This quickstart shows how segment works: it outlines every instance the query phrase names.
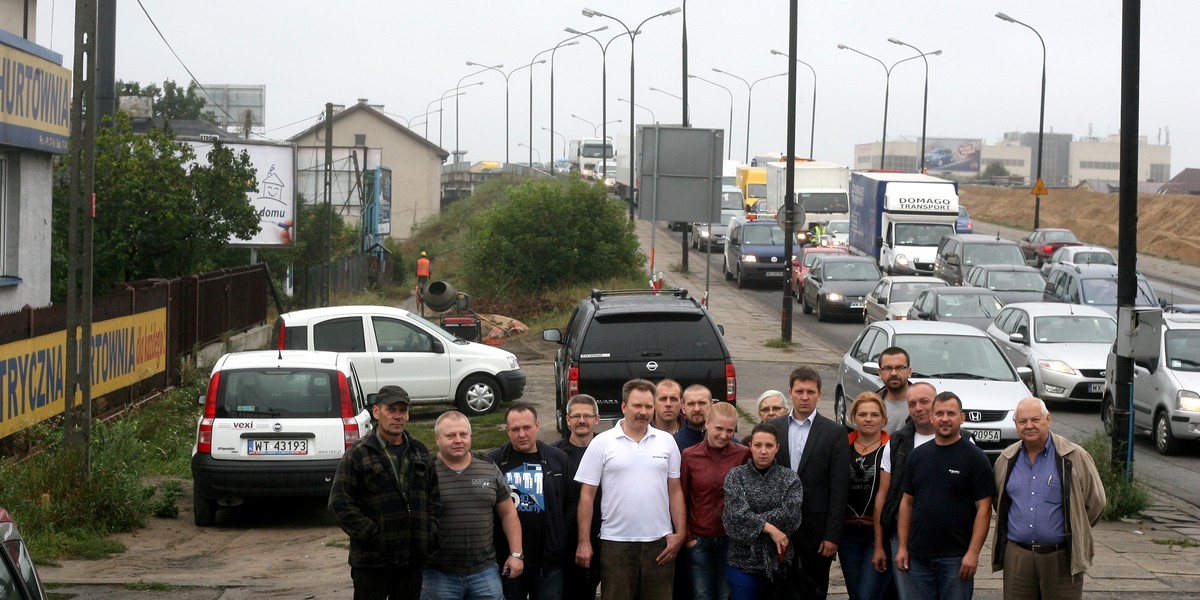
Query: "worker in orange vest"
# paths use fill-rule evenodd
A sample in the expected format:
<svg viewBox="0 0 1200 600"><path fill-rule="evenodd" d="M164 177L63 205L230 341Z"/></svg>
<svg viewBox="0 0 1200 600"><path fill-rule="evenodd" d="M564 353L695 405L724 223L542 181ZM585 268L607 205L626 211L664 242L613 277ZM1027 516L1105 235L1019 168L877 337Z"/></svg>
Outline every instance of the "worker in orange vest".
<svg viewBox="0 0 1200 600"><path fill-rule="evenodd" d="M422 251L418 260L417 259L416 274L419 287L422 293L424 292L429 279L431 275L430 262L426 252Z"/></svg>

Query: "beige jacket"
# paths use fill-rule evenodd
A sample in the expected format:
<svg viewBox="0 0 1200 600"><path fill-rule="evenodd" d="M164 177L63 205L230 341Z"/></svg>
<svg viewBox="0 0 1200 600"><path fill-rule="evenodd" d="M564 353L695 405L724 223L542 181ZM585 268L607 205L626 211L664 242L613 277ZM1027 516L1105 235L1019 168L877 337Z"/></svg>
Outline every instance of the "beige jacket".
<svg viewBox="0 0 1200 600"><path fill-rule="evenodd" d="M1070 555L1072 576L1084 572L1091 564L1094 548L1091 528L1098 522L1104 511L1106 503L1106 494L1092 458L1086 450L1062 436L1051 432L1063 491L1064 513L1068 515L1066 529ZM1012 460L1022 449L1022 442L1017 442L1005 449L994 464L994 475L998 492L994 500L997 515L992 554L992 572L1003 570L1007 535L1007 516L1011 503L1004 490L1011 471Z"/></svg>

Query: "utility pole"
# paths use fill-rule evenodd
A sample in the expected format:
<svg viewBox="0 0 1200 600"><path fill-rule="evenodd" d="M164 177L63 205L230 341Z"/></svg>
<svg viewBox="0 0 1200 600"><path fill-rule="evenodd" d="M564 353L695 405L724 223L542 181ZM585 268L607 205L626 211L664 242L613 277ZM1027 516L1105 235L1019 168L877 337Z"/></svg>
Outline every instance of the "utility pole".
<svg viewBox="0 0 1200 600"><path fill-rule="evenodd" d="M98 8L96 18L96 29L97 37L95 49L96 71L96 80L94 90L98 114L94 121L97 126L102 126L104 117L114 117L117 107L115 81L116 9L117 0L98 0Z"/></svg>
<svg viewBox="0 0 1200 600"><path fill-rule="evenodd" d="M324 242L324 275L321 293L321 306L330 306L331 253L332 223L332 211L331 196L332 192L333 132L333 103L327 103L325 117L325 149L324 172L324 197L325 205L324 218L326 229Z"/></svg>
<svg viewBox="0 0 1200 600"><path fill-rule="evenodd" d="M93 309L92 301L93 273L92 253L95 206L94 185L95 151L95 135L98 118L96 107L95 70L97 63L97 7L94 0L78 0L76 4L73 75L73 94L70 119L71 134L69 159L70 199L68 246L67 325L65 336L65 437L70 448L82 454L81 468L77 476L81 485L88 481L90 470L91 378L92 352L91 340Z"/></svg>

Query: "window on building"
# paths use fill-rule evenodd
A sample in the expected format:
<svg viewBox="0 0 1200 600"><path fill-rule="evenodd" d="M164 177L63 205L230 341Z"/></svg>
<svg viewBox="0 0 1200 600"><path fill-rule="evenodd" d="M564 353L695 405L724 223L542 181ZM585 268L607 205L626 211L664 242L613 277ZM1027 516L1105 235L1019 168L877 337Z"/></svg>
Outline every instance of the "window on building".
<svg viewBox="0 0 1200 600"><path fill-rule="evenodd" d="M1079 166L1083 169L1117 170L1119 169L1119 162L1113 161L1081 161Z"/></svg>
<svg viewBox="0 0 1200 600"><path fill-rule="evenodd" d="M355 138L354 145L357 146L366 146L366 134L354 134L354 140Z"/></svg>
<svg viewBox="0 0 1200 600"><path fill-rule="evenodd" d="M1167 182L1170 178L1170 164L1160 164L1152 163L1150 166L1150 181L1157 182Z"/></svg>

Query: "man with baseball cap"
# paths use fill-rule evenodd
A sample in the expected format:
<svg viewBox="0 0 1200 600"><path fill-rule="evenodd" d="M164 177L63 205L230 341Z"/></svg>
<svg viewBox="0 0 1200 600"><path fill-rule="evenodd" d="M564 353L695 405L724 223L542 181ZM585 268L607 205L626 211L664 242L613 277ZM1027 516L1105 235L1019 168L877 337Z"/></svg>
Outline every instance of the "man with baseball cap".
<svg viewBox="0 0 1200 600"><path fill-rule="evenodd" d="M350 537L349 560L355 600L418 599L422 585L422 568L438 531L438 515L441 504L438 481L430 451L406 431L410 402L409 394L400 386L383 386L377 395L371 412L377 423L374 433L361 439L344 453L332 485L328 506L338 524Z"/></svg>

